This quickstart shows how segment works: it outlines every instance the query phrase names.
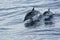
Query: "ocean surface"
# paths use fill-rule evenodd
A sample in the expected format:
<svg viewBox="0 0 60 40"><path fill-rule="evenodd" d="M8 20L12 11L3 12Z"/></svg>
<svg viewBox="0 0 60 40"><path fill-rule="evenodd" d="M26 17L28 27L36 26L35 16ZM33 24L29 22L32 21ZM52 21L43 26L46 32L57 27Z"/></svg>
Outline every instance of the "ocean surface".
<svg viewBox="0 0 60 40"><path fill-rule="evenodd" d="M0 0L0 40L60 40L60 0ZM23 23L24 17L25 17L27 13L31 11L34 6L35 10L39 11L42 15L43 14L45 10L46 11L49 7L51 11L55 14L53 19L52 22L53 23L45 24L44 25L44 21L42 22L40 22L40 25L38 22L39 26L31 27L33 26L29 27L25 27L24 23L25 25L24 21Z"/></svg>

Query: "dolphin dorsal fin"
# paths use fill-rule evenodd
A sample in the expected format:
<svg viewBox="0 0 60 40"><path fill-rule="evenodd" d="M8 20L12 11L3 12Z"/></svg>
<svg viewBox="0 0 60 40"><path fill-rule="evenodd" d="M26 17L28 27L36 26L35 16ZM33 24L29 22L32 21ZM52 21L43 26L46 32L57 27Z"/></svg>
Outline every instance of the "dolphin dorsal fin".
<svg viewBox="0 0 60 40"><path fill-rule="evenodd" d="M48 12L50 12L50 8L49 7Z"/></svg>
<svg viewBox="0 0 60 40"><path fill-rule="evenodd" d="M31 10L34 11L34 8Z"/></svg>

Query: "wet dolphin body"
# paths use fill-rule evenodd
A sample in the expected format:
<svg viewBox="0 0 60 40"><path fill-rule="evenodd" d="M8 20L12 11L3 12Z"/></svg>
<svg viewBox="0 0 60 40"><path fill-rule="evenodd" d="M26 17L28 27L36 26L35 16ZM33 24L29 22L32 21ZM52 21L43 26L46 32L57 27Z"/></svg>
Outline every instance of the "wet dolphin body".
<svg viewBox="0 0 60 40"><path fill-rule="evenodd" d="M45 17L44 20L45 25L49 25L48 24L50 25L53 24L53 20L51 19L53 19L53 15L54 15L50 10L49 8L47 12L46 10L43 15Z"/></svg>
<svg viewBox="0 0 60 40"><path fill-rule="evenodd" d="M43 14L44 18L46 16L48 17L44 19L46 20L49 20L53 18L53 14L50 10L49 8L47 12L46 10Z"/></svg>
<svg viewBox="0 0 60 40"><path fill-rule="evenodd" d="M25 21L32 18L33 17L34 9L34 7L31 12L27 13L24 20Z"/></svg>
<svg viewBox="0 0 60 40"><path fill-rule="evenodd" d="M31 18L38 14L38 11L34 10L34 7L31 12L27 13L24 20L25 21L29 19L33 19Z"/></svg>
<svg viewBox="0 0 60 40"><path fill-rule="evenodd" d="M43 14L44 15L49 14L50 10L49 8L47 12L46 10Z"/></svg>
<svg viewBox="0 0 60 40"><path fill-rule="evenodd" d="M38 17L40 14L40 12L35 10L34 11L34 7L31 12L27 13L24 20L25 22L25 27L33 26L37 24L38 18Z"/></svg>

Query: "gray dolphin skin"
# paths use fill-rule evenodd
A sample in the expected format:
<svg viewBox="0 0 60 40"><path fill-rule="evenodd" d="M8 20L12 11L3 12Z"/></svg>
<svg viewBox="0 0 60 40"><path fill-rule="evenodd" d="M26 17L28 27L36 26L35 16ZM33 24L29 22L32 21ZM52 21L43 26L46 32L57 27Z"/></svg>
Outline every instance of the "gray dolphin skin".
<svg viewBox="0 0 60 40"><path fill-rule="evenodd" d="M26 14L25 18L24 18L24 21L28 20L28 19L31 19L32 20L33 18L31 18L38 14L39 11L37 11L33 8L31 11L32 11ZM50 11L50 8L48 9L48 11L46 11L43 13L43 17L45 17L48 16L48 18L47 19L49 20L50 19L53 17L53 13ZM40 18L41 16L38 17ZM39 14L40 15L40 14Z"/></svg>
<svg viewBox="0 0 60 40"><path fill-rule="evenodd" d="M33 8L31 12L27 13L24 20L25 21L29 19L30 19L30 22L29 23L35 22L34 23L37 21L43 20L46 21L51 20L53 18L53 14L50 10L50 7L47 12L46 10L43 14L42 13L41 15L39 11L37 11ZM34 20L34 18L37 14L39 15L37 19L38 20ZM43 18L43 19L42 20L42 18ZM39 14L38 14L38 13L39 13Z"/></svg>
<svg viewBox="0 0 60 40"><path fill-rule="evenodd" d="M34 12L34 7L31 12L27 13L27 15L25 17L24 21L25 21L32 18L34 15L33 16Z"/></svg>
<svg viewBox="0 0 60 40"><path fill-rule="evenodd" d="M43 14L43 16L48 16L48 19L51 19L53 17L53 13L50 11L50 7L47 12L46 10Z"/></svg>
<svg viewBox="0 0 60 40"><path fill-rule="evenodd" d="M27 13L24 20L25 21L29 19L33 19L31 18L34 17L37 13L38 15L38 11L37 11L33 8L31 12Z"/></svg>
<svg viewBox="0 0 60 40"><path fill-rule="evenodd" d="M46 10L43 14L44 15L51 13L50 12L50 7L47 12Z"/></svg>
<svg viewBox="0 0 60 40"><path fill-rule="evenodd" d="M49 11L51 10L49 8L47 12L46 10L43 14L44 18L45 16L44 21L46 25L49 24L53 24L52 20L53 22L52 18L53 20L53 12Z"/></svg>

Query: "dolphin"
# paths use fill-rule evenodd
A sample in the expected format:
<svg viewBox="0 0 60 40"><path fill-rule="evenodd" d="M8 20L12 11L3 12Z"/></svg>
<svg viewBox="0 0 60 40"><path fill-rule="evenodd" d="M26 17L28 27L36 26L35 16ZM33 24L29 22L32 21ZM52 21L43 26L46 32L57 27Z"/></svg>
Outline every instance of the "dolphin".
<svg viewBox="0 0 60 40"><path fill-rule="evenodd" d="M31 17L33 17L38 14L38 11L37 11L33 8L31 12L27 13L24 19L24 21L28 20L29 19L34 19Z"/></svg>

